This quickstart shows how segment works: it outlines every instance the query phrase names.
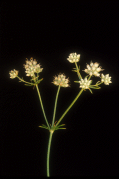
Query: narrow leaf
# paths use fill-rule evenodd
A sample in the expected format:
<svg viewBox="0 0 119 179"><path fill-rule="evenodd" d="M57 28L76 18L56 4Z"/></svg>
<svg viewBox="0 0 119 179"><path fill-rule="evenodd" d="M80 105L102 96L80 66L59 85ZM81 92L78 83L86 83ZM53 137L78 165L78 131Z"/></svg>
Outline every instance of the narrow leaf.
<svg viewBox="0 0 119 179"><path fill-rule="evenodd" d="M67 129L65 128L56 128L55 130L63 129Z"/></svg>
<svg viewBox="0 0 119 179"><path fill-rule="evenodd" d="M90 86L90 88L97 89L101 89L101 87L98 87Z"/></svg>
<svg viewBox="0 0 119 179"><path fill-rule="evenodd" d="M37 84L41 82L40 81L44 80L43 79L43 78L39 80L38 79Z"/></svg>
<svg viewBox="0 0 119 179"><path fill-rule="evenodd" d="M42 124L43 127L48 127L46 125Z"/></svg>
<svg viewBox="0 0 119 179"><path fill-rule="evenodd" d="M86 75L88 76L85 76L86 79L89 75ZM91 79L91 81L92 81L92 80Z"/></svg>
<svg viewBox="0 0 119 179"><path fill-rule="evenodd" d="M75 83L79 83L79 81L74 81Z"/></svg>
<svg viewBox="0 0 119 179"><path fill-rule="evenodd" d="M92 90L89 88L90 92L93 94Z"/></svg>
<svg viewBox="0 0 119 179"><path fill-rule="evenodd" d="M48 127L38 126L39 127L43 128L48 129Z"/></svg>
<svg viewBox="0 0 119 179"><path fill-rule="evenodd" d="M64 126L66 124L60 124L62 125L58 125L57 127Z"/></svg>
<svg viewBox="0 0 119 179"><path fill-rule="evenodd" d="M25 84L23 85L29 86L33 86L35 84L31 85Z"/></svg>
<svg viewBox="0 0 119 179"><path fill-rule="evenodd" d="M93 81L91 80L90 86L91 85Z"/></svg>
<svg viewBox="0 0 119 179"><path fill-rule="evenodd" d="M78 72L76 70L72 70L74 72Z"/></svg>
<svg viewBox="0 0 119 179"><path fill-rule="evenodd" d="M100 82L99 80L96 84L96 85L100 83Z"/></svg>

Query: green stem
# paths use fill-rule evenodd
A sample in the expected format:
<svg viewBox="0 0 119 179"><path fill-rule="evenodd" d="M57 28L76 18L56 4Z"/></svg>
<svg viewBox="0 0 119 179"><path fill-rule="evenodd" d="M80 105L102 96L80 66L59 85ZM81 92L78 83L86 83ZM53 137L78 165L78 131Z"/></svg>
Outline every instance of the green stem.
<svg viewBox="0 0 119 179"><path fill-rule="evenodd" d="M63 114L59 120L56 124L55 126L56 126L60 123L63 118L74 104L79 97L83 91L85 89L82 88L76 97L67 109Z"/></svg>
<svg viewBox="0 0 119 179"><path fill-rule="evenodd" d="M51 176L50 175L49 170L49 163L50 153L51 143L53 132L54 131L50 131L49 141L48 145L47 158L47 177Z"/></svg>
<svg viewBox="0 0 119 179"><path fill-rule="evenodd" d="M40 101L42 109L44 116L45 119L48 127L50 131L50 127L47 120L44 109L42 102L41 96L39 91L38 84L36 84L36 87Z"/></svg>
<svg viewBox="0 0 119 179"><path fill-rule="evenodd" d="M93 86L98 86L104 82L101 82L95 85L90 85Z"/></svg>
<svg viewBox="0 0 119 179"><path fill-rule="evenodd" d="M75 63L77 71L77 74L80 80L82 79L81 75L79 71L79 69L76 62Z"/></svg>
<svg viewBox="0 0 119 179"><path fill-rule="evenodd" d="M25 81L18 76L16 77L23 82L30 84L34 84L32 83L30 83Z"/></svg>
<svg viewBox="0 0 119 179"><path fill-rule="evenodd" d="M52 123L52 127L53 127L55 118L56 110L57 102L60 89L60 85L59 85L56 96L54 108L54 111Z"/></svg>

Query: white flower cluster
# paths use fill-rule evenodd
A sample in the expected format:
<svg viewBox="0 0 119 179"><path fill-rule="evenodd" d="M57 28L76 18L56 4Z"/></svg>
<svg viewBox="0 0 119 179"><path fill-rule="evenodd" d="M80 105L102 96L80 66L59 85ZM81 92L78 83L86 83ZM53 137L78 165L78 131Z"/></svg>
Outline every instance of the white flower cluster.
<svg viewBox="0 0 119 179"><path fill-rule="evenodd" d="M18 71L14 69L15 70L12 70L9 72L11 80L12 79L13 79L17 77L18 73Z"/></svg>
<svg viewBox="0 0 119 179"><path fill-rule="evenodd" d="M72 53L68 56L70 57L66 59L71 63L74 63L79 61L80 59L80 54L77 55L77 53Z"/></svg>
<svg viewBox="0 0 119 179"><path fill-rule="evenodd" d="M105 85L109 85L109 83L113 83L111 81L111 77L109 77L109 74L103 75L105 74L101 74L101 82L104 82Z"/></svg>
<svg viewBox="0 0 119 179"><path fill-rule="evenodd" d="M88 89L90 84L92 80L89 80L88 82L87 77L83 80L82 78L80 82L79 80L80 86L80 88L87 89Z"/></svg>
<svg viewBox="0 0 119 179"><path fill-rule="evenodd" d="M98 67L99 65L100 64L96 62L94 63L91 62L89 66L87 63L87 69L81 71L84 71L91 76L93 75L96 76L100 76L99 72L104 70L105 69L100 69L103 67Z"/></svg>
<svg viewBox="0 0 119 179"><path fill-rule="evenodd" d="M55 76L53 82L52 83L58 86L64 87L68 87L69 86L68 81L69 83L69 79L66 79L66 76L62 74L60 75L56 76L58 77Z"/></svg>
<svg viewBox="0 0 119 179"><path fill-rule="evenodd" d="M26 76L32 76L30 77L34 76L34 73L38 73L42 72L43 68L40 68L40 64L37 64L37 62L35 58L34 61L32 57L31 57L29 62L27 58L25 59L27 59L26 62L26 66L24 63L24 68L26 69L25 73L26 71Z"/></svg>

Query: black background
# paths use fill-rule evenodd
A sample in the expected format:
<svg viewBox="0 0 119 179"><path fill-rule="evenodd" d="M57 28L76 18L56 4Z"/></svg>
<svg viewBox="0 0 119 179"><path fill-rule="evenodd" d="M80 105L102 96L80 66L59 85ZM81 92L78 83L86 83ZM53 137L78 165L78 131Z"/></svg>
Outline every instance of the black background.
<svg viewBox="0 0 119 179"><path fill-rule="evenodd" d="M108 85L102 84L100 90L93 89L93 94L88 90L85 91L71 109L66 115L61 123L66 124L66 130L59 130L54 132L52 140L50 160L50 176L118 176L118 92L118 59L117 55L118 43L118 1L102 1L81 1L63 2L57 1L53 3L49 1L43 2L21 3L19 0L13 3L4 1L1 5L1 50L0 77L1 81L0 94L0 158L0 175L5 176L46 176L46 158L49 135L49 131L38 127L40 125L45 123L42 112L36 89L24 85L24 83L19 83L17 78L13 79L9 79L9 71L15 69L19 71L19 76L24 78L25 81L30 81L30 78L25 76L25 72L23 66L26 58L34 57L41 65L44 71L39 76L44 79L39 85L40 90L43 103L49 123L53 122L52 121L53 110L57 87L51 83L54 76L60 73L64 73L70 80L71 88L61 88L57 107L56 120L58 120L78 93L80 89L78 84L73 82L78 80L77 74L71 71L75 66L67 61L69 54L75 52L82 55L79 63L81 70L82 77L87 76L83 71L86 67L86 63L90 64L90 61L97 62L105 69L102 73L109 74L112 78L112 83ZM101 78L95 77L93 83L97 82Z"/></svg>

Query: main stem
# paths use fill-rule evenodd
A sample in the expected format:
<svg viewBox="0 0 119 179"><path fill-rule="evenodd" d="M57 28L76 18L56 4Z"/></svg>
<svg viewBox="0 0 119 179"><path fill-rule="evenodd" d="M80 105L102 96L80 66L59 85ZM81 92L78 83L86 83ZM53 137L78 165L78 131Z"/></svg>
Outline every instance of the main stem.
<svg viewBox="0 0 119 179"><path fill-rule="evenodd" d="M53 132L54 131L50 131L49 141L48 145L47 158L47 177L51 176L50 175L49 170L49 163L50 153L51 143Z"/></svg>
<svg viewBox="0 0 119 179"><path fill-rule="evenodd" d="M38 85L36 83L36 87L40 101L43 113L45 119L48 127L50 131L50 127L47 120L44 109L42 102L41 96L38 88Z"/></svg>

